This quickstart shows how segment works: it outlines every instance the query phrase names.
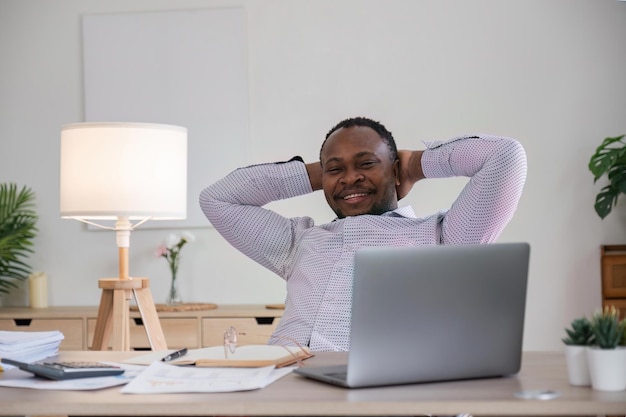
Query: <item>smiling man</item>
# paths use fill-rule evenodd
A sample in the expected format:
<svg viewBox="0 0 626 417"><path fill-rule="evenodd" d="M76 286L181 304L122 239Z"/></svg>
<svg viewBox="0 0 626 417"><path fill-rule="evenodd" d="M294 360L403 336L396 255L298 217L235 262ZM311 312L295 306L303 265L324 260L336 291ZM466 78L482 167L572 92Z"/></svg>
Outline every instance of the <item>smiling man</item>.
<svg viewBox="0 0 626 417"><path fill-rule="evenodd" d="M376 131L369 127L356 125L337 128L329 135L322 148L320 155L320 164L308 164L309 176L320 178L327 202L339 218L364 214L381 214L397 208L397 199L395 187L398 183L398 160L395 145L391 145L389 139L383 140Z"/></svg>
<svg viewBox="0 0 626 417"><path fill-rule="evenodd" d="M381 123L365 118L359 117L344 120L331 129L321 147L320 161L306 164L298 156L289 161L240 168L201 192L200 202L203 212L219 233L238 250L284 279L287 285L286 311L269 343L282 344L291 339L316 351L349 350L350 318L355 250L365 246L406 246L452 244L478 244L495 242L515 212L526 179L526 157L523 147L514 139L488 135L466 135L446 141L426 142L426 150L397 150L392 134ZM427 178L441 178L463 176L471 178L451 207L418 219L410 206L398 207L398 200L406 196L417 181ZM316 225L310 217L287 218L262 207L270 202L304 195L320 189L337 217L332 223Z"/></svg>

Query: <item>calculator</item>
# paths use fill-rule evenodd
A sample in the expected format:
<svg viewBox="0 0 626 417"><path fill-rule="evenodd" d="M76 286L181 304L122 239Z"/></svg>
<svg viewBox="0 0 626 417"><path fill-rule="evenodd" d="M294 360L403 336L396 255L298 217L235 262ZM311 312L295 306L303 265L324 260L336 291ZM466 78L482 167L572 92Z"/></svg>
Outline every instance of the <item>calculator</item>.
<svg viewBox="0 0 626 417"><path fill-rule="evenodd" d="M1 358L1 362L15 366L24 371L30 372L37 376L49 379L59 380L120 375L125 370L118 366L91 361L76 361L54 362L27 363L5 358Z"/></svg>

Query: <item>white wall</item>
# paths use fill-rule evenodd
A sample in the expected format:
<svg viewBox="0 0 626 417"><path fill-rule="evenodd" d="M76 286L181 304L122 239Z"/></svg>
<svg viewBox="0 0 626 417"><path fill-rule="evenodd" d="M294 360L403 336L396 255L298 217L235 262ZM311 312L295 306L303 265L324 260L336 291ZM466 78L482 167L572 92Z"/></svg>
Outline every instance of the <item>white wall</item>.
<svg viewBox="0 0 626 417"><path fill-rule="evenodd" d="M593 210L594 195L600 188L586 168L590 156L604 137L626 133L626 3L613 0L450 0L392 1L360 0L137 0L130 2L119 0L0 0L0 181L31 186L36 193L40 220L32 266L49 274L49 305L97 305L100 294L95 280L117 274L117 253L113 233L89 231L81 224L59 218L59 126L83 120L80 16L84 14L244 6L247 14L250 106L250 141L246 158L251 162L282 160L298 153L310 162L316 159L323 136L332 125L347 116L364 115L380 120L391 130L402 148L421 148L422 139L444 138L467 132L487 132L517 137L528 152L529 176L519 209L500 241L530 241L532 249L525 341L527 350L560 349L563 329L576 316L592 313L600 304L600 244L625 243L626 211L623 207L602 222ZM185 301L223 303L281 303L284 298L283 282L232 249L210 227L192 230L198 240L183 250L182 290ZM150 277L156 302L164 301L169 278L165 261L154 256L155 247L173 230L134 231L131 247L131 275ZM447 206L464 182L456 179L419 183L407 201L422 215ZM308 214L323 223L333 217L320 193L271 206L288 215ZM0 300L3 305L26 305L27 293L23 288Z"/></svg>

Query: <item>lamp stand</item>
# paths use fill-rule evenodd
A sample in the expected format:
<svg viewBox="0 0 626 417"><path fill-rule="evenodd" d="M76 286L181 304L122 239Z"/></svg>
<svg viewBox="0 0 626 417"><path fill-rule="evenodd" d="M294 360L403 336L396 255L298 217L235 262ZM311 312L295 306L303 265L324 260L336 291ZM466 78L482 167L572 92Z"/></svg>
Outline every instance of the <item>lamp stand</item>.
<svg viewBox="0 0 626 417"><path fill-rule="evenodd" d="M167 346L153 299L150 291L148 278L135 278L127 280L121 280L117 278L104 278L99 280L99 286L102 290L101 299L97 317L95 332L92 345L92 350L108 350L111 334L113 334L112 349L118 351L130 351L130 322L129 303L132 294L136 300L145 330L152 350L166 350Z"/></svg>
<svg viewBox="0 0 626 417"><path fill-rule="evenodd" d="M149 278L130 278L128 274L128 254L131 226L127 218L118 218L116 225L118 249L119 253L119 278L104 278L99 280L99 287L102 291L101 299L98 312L94 337L92 345L92 350L108 350L111 334L113 334L112 349L116 351L130 351L130 302L132 295L135 298L150 345L153 350L166 350L167 346L154 301L149 286Z"/></svg>

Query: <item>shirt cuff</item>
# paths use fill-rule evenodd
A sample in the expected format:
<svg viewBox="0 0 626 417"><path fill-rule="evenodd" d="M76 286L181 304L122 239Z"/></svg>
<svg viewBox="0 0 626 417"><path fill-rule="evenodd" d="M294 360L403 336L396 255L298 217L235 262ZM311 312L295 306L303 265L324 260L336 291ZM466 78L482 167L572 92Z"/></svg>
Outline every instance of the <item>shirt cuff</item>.
<svg viewBox="0 0 626 417"><path fill-rule="evenodd" d="M293 157L287 161L284 161L276 162L276 164L282 164L290 162L297 161L304 163L304 161L302 157L300 156L295 156Z"/></svg>

